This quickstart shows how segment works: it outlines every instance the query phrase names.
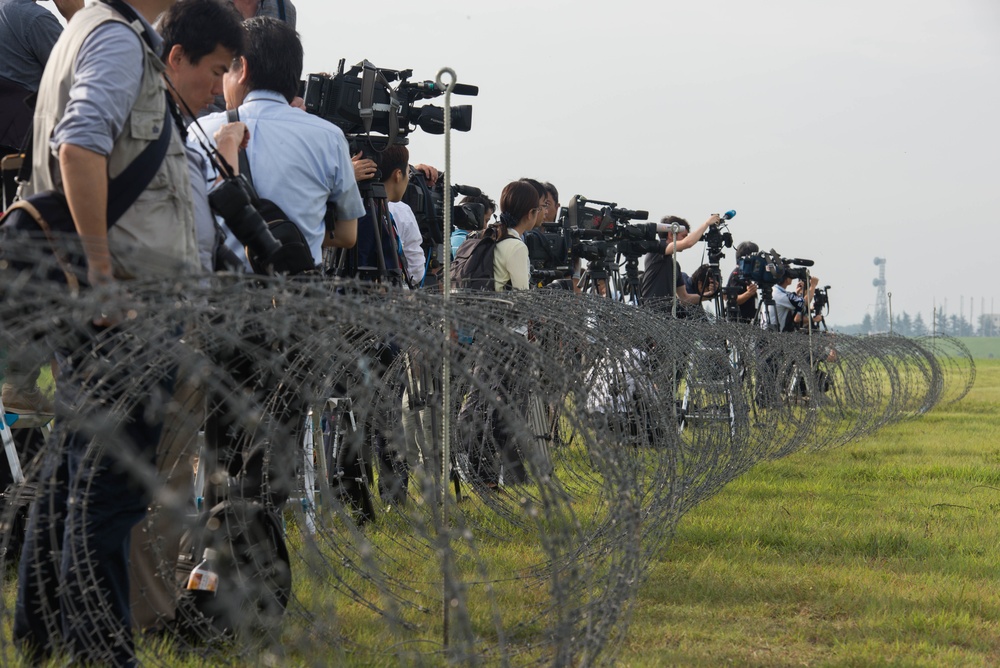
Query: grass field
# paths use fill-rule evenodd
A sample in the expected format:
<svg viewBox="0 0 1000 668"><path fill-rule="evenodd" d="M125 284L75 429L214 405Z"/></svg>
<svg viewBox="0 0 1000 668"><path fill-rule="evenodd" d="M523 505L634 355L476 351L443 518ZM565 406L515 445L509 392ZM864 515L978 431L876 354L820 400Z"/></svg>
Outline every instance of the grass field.
<svg viewBox="0 0 1000 668"><path fill-rule="evenodd" d="M778 461L760 464L683 518L674 541L657 558L635 608L631 628L618 659L623 666L706 665L781 666L1000 666L1000 361L978 361L976 386L961 403L937 408L926 416L885 429L873 436L830 451L803 452Z"/></svg>
<svg viewBox="0 0 1000 668"><path fill-rule="evenodd" d="M972 355L975 359L1000 359L1000 337L967 337L959 339L969 350Z"/></svg>

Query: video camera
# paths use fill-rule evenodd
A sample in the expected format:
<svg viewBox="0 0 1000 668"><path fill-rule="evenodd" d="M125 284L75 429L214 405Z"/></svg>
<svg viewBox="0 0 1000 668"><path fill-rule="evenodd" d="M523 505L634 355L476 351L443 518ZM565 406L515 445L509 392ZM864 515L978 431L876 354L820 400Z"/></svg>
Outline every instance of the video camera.
<svg viewBox="0 0 1000 668"><path fill-rule="evenodd" d="M445 93L445 89L431 81L411 82L412 70L394 70L379 68L366 60L344 71L344 59L340 59L337 75L309 74L303 94L306 110L337 125L350 140L362 138L375 149L394 143L405 143L404 136L417 127L431 134L444 134L444 109L431 105L416 106L416 102L437 97ZM472 109L471 104L451 107L451 128L464 133L472 128ZM478 87L466 84L455 84L453 94L473 96L478 95ZM384 137L372 137L374 132ZM398 80L396 87L390 85Z"/></svg>
<svg viewBox="0 0 1000 668"><path fill-rule="evenodd" d="M619 208L615 202L591 200L576 194L571 199L567 208L565 227L573 241L571 249L576 256L589 259L587 253L592 254L586 247L591 244L601 246L601 242L613 244L617 252L627 258L639 256L651 252L663 252L664 248L663 242L657 237L657 227L655 223L631 224L631 220L648 220L648 211Z"/></svg>
<svg viewBox="0 0 1000 668"><path fill-rule="evenodd" d="M768 253L763 251L745 256L740 259L739 266L740 273L762 287L769 288L781 283L787 278L797 278L801 280L806 280L808 275L808 267L815 265L812 260L796 258L783 258L772 248Z"/></svg>
<svg viewBox="0 0 1000 668"><path fill-rule="evenodd" d="M813 313L817 316L823 315L824 308L829 313L829 297L828 292L831 286L827 285L822 288L816 288L813 293Z"/></svg>
<svg viewBox="0 0 1000 668"><path fill-rule="evenodd" d="M724 257L723 248L732 248L733 242L732 234L728 230L726 221L731 220L736 214L736 210L730 210L721 216L721 221L719 225L710 225L701 239L707 243L707 252L710 264L718 265L719 260Z"/></svg>
<svg viewBox="0 0 1000 668"><path fill-rule="evenodd" d="M425 252L432 251L430 260L432 267L440 265L440 249L445 240L443 236L443 229L445 213L444 198L444 186L447 175L441 172L433 188L429 186L423 173L410 166L410 180L402 201L411 208L418 223L422 238L422 246ZM471 186L453 184L451 187L452 227L464 230L473 231L481 229L484 221L485 209L483 205L478 203L455 204L455 199L458 195L467 196L477 196L482 194L481 189Z"/></svg>

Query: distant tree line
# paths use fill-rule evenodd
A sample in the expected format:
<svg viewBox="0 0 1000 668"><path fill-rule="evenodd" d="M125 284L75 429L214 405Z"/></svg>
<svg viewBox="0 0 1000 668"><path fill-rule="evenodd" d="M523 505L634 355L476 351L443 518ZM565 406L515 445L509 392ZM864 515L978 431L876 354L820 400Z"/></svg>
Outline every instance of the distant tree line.
<svg viewBox="0 0 1000 668"><path fill-rule="evenodd" d="M928 336L934 334L961 337L988 336L1000 336L1000 330L989 315L980 315L975 324L971 323L962 315L949 315L941 311L936 311L933 324L925 321L921 313L912 316L905 311L895 315L892 321L892 334L911 337ZM860 324L836 328L841 332L849 334L866 334L885 333L876 331L871 314L866 314Z"/></svg>

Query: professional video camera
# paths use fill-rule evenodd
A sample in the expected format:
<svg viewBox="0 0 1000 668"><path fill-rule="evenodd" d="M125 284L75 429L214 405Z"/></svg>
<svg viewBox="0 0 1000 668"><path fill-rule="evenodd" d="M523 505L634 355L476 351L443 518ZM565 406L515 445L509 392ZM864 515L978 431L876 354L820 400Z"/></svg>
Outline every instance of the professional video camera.
<svg viewBox="0 0 1000 668"><path fill-rule="evenodd" d="M630 224L631 220L648 220L648 211L620 208L613 202L590 200L579 195L573 195L567 208L566 225L573 240L572 251L576 256L585 258L594 254L585 247L600 242L613 242L618 253L626 257L637 257L650 252L663 252L664 248L663 242L657 237L657 227L656 223L638 224Z"/></svg>
<svg viewBox="0 0 1000 668"><path fill-rule="evenodd" d="M444 172L440 173L433 188L429 186L423 173L410 166L410 180L402 201L411 208L418 223L422 238L422 245L425 255L429 254L430 268L435 268L441 265L442 244L446 241L443 236L443 229L445 213L444 198L444 186L447 176ZM484 205L477 203L455 204L455 199L458 195L467 196L477 196L482 194L481 189L471 186L451 184L452 227L464 230L473 231L482 229L485 212Z"/></svg>
<svg viewBox="0 0 1000 668"><path fill-rule="evenodd" d="M807 279L808 273L807 267L815 265L812 260L796 258L783 258L773 249L767 253L763 251L740 258L739 268L741 273L758 284L759 286L769 288L781 283L787 278Z"/></svg>
<svg viewBox="0 0 1000 668"><path fill-rule="evenodd" d="M723 248L732 248L733 242L732 234L728 230L726 222L732 219L736 214L736 210L730 210L721 216L721 222L717 225L710 225L703 236L702 241L706 241L709 263L717 268L719 260L724 257Z"/></svg>
<svg viewBox="0 0 1000 668"><path fill-rule="evenodd" d="M446 90L431 81L411 82L412 70L394 70L379 68L366 60L344 71L344 59L340 60L337 75L309 74L303 95L306 110L336 124L353 143L367 143L376 149L395 142L405 143L404 136L417 127L431 134L444 134L444 109L433 105L415 106L417 101L435 98L443 94ZM471 130L472 118L471 104L451 107L451 128L464 132ZM473 96L478 95L478 87L466 84L455 84L453 94ZM394 89L390 84L398 81ZM374 132L384 137L375 137Z"/></svg>
<svg viewBox="0 0 1000 668"><path fill-rule="evenodd" d="M816 325L826 329L825 314L829 314L829 293L830 285L827 285L822 288L816 288L813 293L813 302L812 307L813 317L818 316L820 319Z"/></svg>

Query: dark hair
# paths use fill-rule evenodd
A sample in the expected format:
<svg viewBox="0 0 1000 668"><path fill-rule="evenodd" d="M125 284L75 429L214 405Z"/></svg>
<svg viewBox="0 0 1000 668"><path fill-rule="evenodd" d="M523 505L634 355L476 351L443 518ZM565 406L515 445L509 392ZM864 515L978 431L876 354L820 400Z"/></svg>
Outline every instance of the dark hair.
<svg viewBox="0 0 1000 668"><path fill-rule="evenodd" d="M746 241L738 244L736 251L736 258L737 260L749 255L759 252L759 246L755 243L751 241Z"/></svg>
<svg viewBox="0 0 1000 668"><path fill-rule="evenodd" d="M489 210L496 211L497 207L495 201L485 194L481 194L479 195L471 195L463 197L459 202L459 204L482 204L485 210Z"/></svg>
<svg viewBox="0 0 1000 668"><path fill-rule="evenodd" d="M283 21L269 17L255 17L242 22L246 32L244 53L249 71L250 90L269 90L281 93L289 103L297 96L303 65L303 48L297 32Z"/></svg>
<svg viewBox="0 0 1000 668"><path fill-rule="evenodd" d="M168 9L159 24L158 31L162 37L163 58L166 59L173 47L179 44L190 62L196 65L204 57L212 53L220 46L232 52L235 59L243 55L245 31L242 25L242 17L231 3L224 0L179 0Z"/></svg>
<svg viewBox="0 0 1000 668"><path fill-rule="evenodd" d="M558 191L555 186L548 182L543 182L542 185L545 190L552 198L555 203L559 203L559 198Z"/></svg>
<svg viewBox="0 0 1000 668"><path fill-rule="evenodd" d="M407 173L409 160L409 153L408 149L405 145L393 144L389 146L376 157L377 168L381 174L381 180L385 181L389 179L394 171L398 168L404 176Z"/></svg>
<svg viewBox="0 0 1000 668"><path fill-rule="evenodd" d="M539 200L545 197L546 191L542 183L534 179L528 178L521 178L519 180L529 184L535 189L538 195Z"/></svg>
<svg viewBox="0 0 1000 668"><path fill-rule="evenodd" d="M459 202L460 205L467 204L481 204L484 208L484 219L482 222L482 226L486 225L488 221L486 217L487 212L495 212L497 209L496 203L491 198L484 194L478 195L471 195L463 197Z"/></svg>
<svg viewBox="0 0 1000 668"><path fill-rule="evenodd" d="M686 230L688 232L690 232L690 224L684 219L677 216L669 215L661 218L661 223L667 225L672 225L675 223ZM666 239L667 235L669 231L665 232L660 232L658 236L662 239Z"/></svg>
<svg viewBox="0 0 1000 668"><path fill-rule="evenodd" d="M692 285L698 294L703 294L707 287L708 281L711 276L711 268L709 265L705 264L700 266L692 273L690 277Z"/></svg>
<svg viewBox="0 0 1000 668"><path fill-rule="evenodd" d="M533 209L538 208L539 196L534 187L525 180L510 182L503 190L500 198L501 218L501 225L507 228L513 228ZM502 231L506 234L506 229Z"/></svg>

